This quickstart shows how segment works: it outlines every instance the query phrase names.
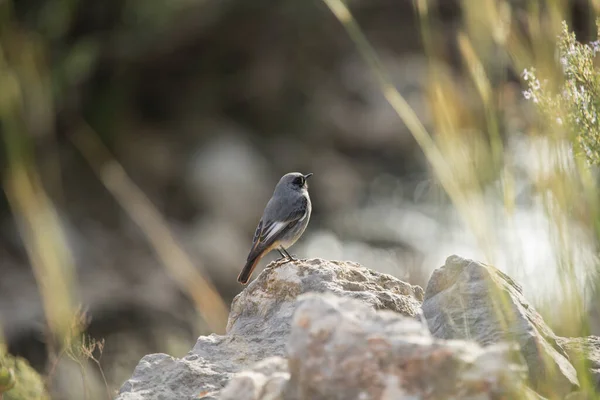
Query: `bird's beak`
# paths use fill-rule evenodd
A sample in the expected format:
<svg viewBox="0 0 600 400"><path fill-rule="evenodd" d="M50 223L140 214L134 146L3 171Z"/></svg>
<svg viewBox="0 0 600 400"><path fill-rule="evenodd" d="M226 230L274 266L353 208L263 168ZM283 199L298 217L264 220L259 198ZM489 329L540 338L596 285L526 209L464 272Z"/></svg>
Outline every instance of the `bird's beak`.
<svg viewBox="0 0 600 400"><path fill-rule="evenodd" d="M309 173L305 175L304 176L305 180L306 179L312 176L313 174L314 173Z"/></svg>

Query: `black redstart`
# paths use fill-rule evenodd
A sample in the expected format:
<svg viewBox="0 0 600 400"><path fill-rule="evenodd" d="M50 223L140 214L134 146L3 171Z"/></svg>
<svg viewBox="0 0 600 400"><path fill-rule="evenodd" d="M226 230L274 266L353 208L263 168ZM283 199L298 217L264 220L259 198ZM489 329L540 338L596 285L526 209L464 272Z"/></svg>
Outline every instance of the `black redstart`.
<svg viewBox="0 0 600 400"><path fill-rule="evenodd" d="M273 194L266 206L253 238L252 247L247 258L246 264L237 278L241 284L246 284L260 259L272 250L277 249L283 258L293 259L287 251L302 235L309 222L312 207L308 192L307 180L313 173L304 175L293 171L283 176L276 186Z"/></svg>

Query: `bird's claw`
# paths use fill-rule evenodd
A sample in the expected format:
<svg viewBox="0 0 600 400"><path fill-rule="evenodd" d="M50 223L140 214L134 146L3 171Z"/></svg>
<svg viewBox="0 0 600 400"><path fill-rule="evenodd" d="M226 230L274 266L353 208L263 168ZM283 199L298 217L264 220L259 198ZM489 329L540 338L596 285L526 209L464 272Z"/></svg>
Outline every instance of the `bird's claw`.
<svg viewBox="0 0 600 400"><path fill-rule="evenodd" d="M290 255L290 257L286 256L277 258L277 259L274 261L278 263L282 261L287 261L285 262L293 261L297 261L299 260L296 255Z"/></svg>
<svg viewBox="0 0 600 400"><path fill-rule="evenodd" d="M290 254L292 255L283 255L275 260L276 266L277 266L293 261L297 261L299 260L295 254Z"/></svg>

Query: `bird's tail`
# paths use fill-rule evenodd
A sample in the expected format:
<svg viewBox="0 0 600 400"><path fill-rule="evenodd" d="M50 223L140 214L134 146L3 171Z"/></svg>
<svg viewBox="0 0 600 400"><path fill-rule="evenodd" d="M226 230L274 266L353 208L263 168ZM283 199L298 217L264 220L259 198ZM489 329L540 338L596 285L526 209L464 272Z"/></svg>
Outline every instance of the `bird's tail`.
<svg viewBox="0 0 600 400"><path fill-rule="evenodd" d="M260 259L260 253L258 256L251 258L248 259L246 264L240 273L237 278L238 282L244 285L247 284L256 266Z"/></svg>

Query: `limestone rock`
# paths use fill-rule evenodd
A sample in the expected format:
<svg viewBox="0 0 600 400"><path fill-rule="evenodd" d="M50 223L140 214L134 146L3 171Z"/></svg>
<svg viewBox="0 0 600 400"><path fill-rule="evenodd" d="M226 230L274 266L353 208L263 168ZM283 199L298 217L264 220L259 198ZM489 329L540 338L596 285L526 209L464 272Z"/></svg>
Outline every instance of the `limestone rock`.
<svg viewBox="0 0 600 400"><path fill-rule="evenodd" d="M284 358L278 357L270 357L258 363L249 370L244 371L236 375L222 392L220 399L223 400L284 400L284 390L289 380L288 363Z"/></svg>
<svg viewBox="0 0 600 400"><path fill-rule="evenodd" d="M421 312L420 308L424 290L418 286L411 285L389 275L373 271L351 262L329 261L321 259L312 259L294 263L274 262L241 293L233 301L226 333L233 334L264 333L264 329L275 329L275 333L288 334L295 301L298 294L310 292L327 292L358 299L377 309L388 309L410 317L418 317ZM268 316L268 319L262 320L256 316Z"/></svg>
<svg viewBox="0 0 600 400"><path fill-rule="evenodd" d="M569 361L567 354L557 342L557 338L533 307L525 300L520 286L503 273L492 266L455 256L449 256L445 265L434 271L426 289L423 311L433 336L445 339L469 339L485 346L508 340L514 340L519 344L529 369L529 377L533 386L539 393L553 397L557 395L564 396L578 387L578 379L574 368Z"/></svg>
<svg viewBox="0 0 600 400"><path fill-rule="evenodd" d="M143 357L131 377L121 388L118 400L161 400L193 398L215 398L228 381L238 372L266 358L275 356L284 357L297 297L305 292L328 292L355 299L372 308L392 310L408 317L419 317L423 291L420 287L407 284L391 276L372 271L354 263L311 259L292 262L273 262L234 299L225 335L202 336L186 357L179 359L163 354L154 354Z"/></svg>
<svg viewBox="0 0 600 400"><path fill-rule="evenodd" d="M265 368L259 365L235 377L223 392L223 400L237 399L252 400L282 399L289 400L398 400L452 399L477 400L504 398L511 399L540 399L522 383L526 373L517 350L506 344L499 344L483 349L475 343L439 340L432 337L425 326L415 320L387 310L377 311L362 302L329 294L310 294L299 297L288 346L288 372L281 359L270 360L267 365L276 364L275 373L265 374Z"/></svg>

